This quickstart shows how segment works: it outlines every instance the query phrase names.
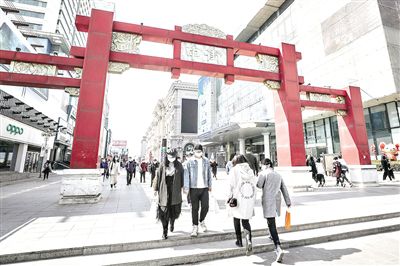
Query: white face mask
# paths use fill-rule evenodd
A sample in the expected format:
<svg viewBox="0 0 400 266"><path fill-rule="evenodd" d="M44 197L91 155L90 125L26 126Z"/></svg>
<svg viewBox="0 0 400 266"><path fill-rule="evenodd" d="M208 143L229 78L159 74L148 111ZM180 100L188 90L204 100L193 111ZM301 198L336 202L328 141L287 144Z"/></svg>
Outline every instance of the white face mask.
<svg viewBox="0 0 400 266"><path fill-rule="evenodd" d="M176 158L176 157L169 155L168 154L167 158L169 162L174 162Z"/></svg>
<svg viewBox="0 0 400 266"><path fill-rule="evenodd" d="M196 151L195 150L194 155L196 158L201 158L203 154L203 152L201 151Z"/></svg>

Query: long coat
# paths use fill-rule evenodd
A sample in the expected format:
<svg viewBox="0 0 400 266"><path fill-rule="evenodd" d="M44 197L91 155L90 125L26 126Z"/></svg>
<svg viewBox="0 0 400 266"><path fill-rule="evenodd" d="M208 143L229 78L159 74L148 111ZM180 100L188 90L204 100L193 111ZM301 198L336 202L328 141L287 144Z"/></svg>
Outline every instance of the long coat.
<svg viewBox="0 0 400 266"><path fill-rule="evenodd" d="M172 188L172 194L171 205L181 204L182 200L182 189L184 182L184 170L182 165L180 162L176 162L175 172L174 177ZM166 207L168 198L167 191L166 177L165 172L165 166L166 165L162 164L157 172L157 176L153 183L154 190L158 192L159 198L159 206Z"/></svg>
<svg viewBox="0 0 400 266"><path fill-rule="evenodd" d="M109 171L111 176L110 180L110 184L117 184L117 178L120 173L120 165L117 161L116 163L112 162L109 165Z"/></svg>
<svg viewBox="0 0 400 266"><path fill-rule="evenodd" d="M229 207L232 212L233 217L240 219L250 219L254 214L254 209L256 198L256 178L253 172L248 163L240 163L233 167L231 171L230 178L230 195L237 199L237 207Z"/></svg>
<svg viewBox="0 0 400 266"><path fill-rule="evenodd" d="M257 187L262 189L262 201L263 213L265 218L270 218L280 216L281 210L281 192L283 195L284 199L287 206L291 205L289 194L282 178L278 173L270 169L262 171L259 175L258 181L257 183Z"/></svg>

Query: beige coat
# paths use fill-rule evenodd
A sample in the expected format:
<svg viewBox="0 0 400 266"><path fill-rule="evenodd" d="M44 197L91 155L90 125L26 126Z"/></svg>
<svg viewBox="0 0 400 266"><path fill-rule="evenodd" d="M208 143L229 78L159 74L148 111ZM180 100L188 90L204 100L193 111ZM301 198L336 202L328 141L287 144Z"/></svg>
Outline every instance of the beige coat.
<svg viewBox="0 0 400 266"><path fill-rule="evenodd" d="M111 162L109 165L110 179L110 184L117 184L117 178L120 173L120 166L119 162L113 163L115 162Z"/></svg>
<svg viewBox="0 0 400 266"><path fill-rule="evenodd" d="M268 218L280 216L281 208L281 192L283 195L284 199L287 206L291 205L289 194L282 178L278 173L271 169L263 170L259 175L258 181L257 183L257 187L262 189L262 204L264 217Z"/></svg>

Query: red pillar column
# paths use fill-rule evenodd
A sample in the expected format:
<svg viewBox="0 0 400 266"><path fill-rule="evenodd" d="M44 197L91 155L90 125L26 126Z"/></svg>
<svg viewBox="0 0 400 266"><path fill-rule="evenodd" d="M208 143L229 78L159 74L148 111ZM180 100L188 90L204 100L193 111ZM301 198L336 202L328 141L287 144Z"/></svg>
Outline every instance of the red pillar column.
<svg viewBox="0 0 400 266"><path fill-rule="evenodd" d="M98 154L102 121L102 116L105 90L108 67L110 49L112 37L113 12L95 9L92 9L89 27L82 74L79 98L73 144L71 162L71 168L97 168Z"/></svg>
<svg viewBox="0 0 400 266"><path fill-rule="evenodd" d="M279 66L281 78L281 88L278 90L273 92L275 105L275 123L276 139L278 163L279 167L286 166L305 166L305 150L302 119L300 99L299 84L297 68L297 62L295 46L293 45L282 43L282 50L279 57Z"/></svg>
<svg viewBox="0 0 400 266"><path fill-rule="evenodd" d="M346 88L347 96L345 97L347 109L347 115L343 116L338 116L338 123L340 142L342 156L349 165L371 165L367 133L362 103L360 88L351 86Z"/></svg>

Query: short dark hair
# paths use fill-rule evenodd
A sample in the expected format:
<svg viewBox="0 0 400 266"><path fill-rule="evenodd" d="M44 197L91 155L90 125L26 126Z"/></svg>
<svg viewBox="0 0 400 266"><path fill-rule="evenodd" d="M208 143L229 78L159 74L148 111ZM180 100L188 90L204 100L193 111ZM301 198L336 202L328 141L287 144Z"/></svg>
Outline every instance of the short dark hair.
<svg viewBox="0 0 400 266"><path fill-rule="evenodd" d="M252 152L252 148L251 147L247 147L246 150L246 152Z"/></svg>
<svg viewBox="0 0 400 266"><path fill-rule="evenodd" d="M240 154L241 155L237 155L236 158L236 164L245 163L247 163L248 162L244 155Z"/></svg>
<svg viewBox="0 0 400 266"><path fill-rule="evenodd" d="M263 161L264 166L265 165L267 165L272 168L273 168L273 164L271 160L269 158L265 158Z"/></svg>
<svg viewBox="0 0 400 266"><path fill-rule="evenodd" d="M338 157L336 156L332 159L337 160L338 160Z"/></svg>
<svg viewBox="0 0 400 266"><path fill-rule="evenodd" d="M199 150L203 151L203 148L201 144L196 144L194 148L194 150Z"/></svg>
<svg viewBox="0 0 400 266"><path fill-rule="evenodd" d="M342 157L342 155L338 155L338 158L341 159Z"/></svg>

